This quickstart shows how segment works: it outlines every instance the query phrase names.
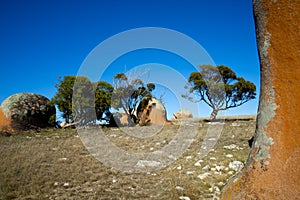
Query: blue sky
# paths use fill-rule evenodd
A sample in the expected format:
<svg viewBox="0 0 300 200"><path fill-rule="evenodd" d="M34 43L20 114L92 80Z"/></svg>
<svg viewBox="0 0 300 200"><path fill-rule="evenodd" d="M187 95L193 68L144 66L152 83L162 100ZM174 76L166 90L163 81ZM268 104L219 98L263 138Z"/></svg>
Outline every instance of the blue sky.
<svg viewBox="0 0 300 200"><path fill-rule="evenodd" d="M2 0L0 4L0 49L1 83L0 103L10 95L21 92L32 92L44 95L50 99L57 92L54 86L58 80L58 76L76 75L80 67L87 56L97 45L115 34L131 29L145 27L160 27L174 30L182 33L192 38L200 44L212 58L216 65L224 64L233 69L238 75L256 84L259 94L259 67L251 0L213 0L209 1L203 0L103 0L25 0ZM257 98L236 109L228 110L227 115L252 114L257 113L258 97ZM126 61L113 68L112 72L122 72L124 68L123 63L127 64L128 70L135 65L134 59L129 56ZM178 109L175 103L171 103L172 95L165 95L169 116ZM208 107L204 104L200 104L200 112L195 115L204 116L209 115ZM138 64L152 61L146 56L139 56ZM190 73L183 65L177 68L185 76ZM165 58L165 63L170 63L170 57L162 55L159 59ZM109 81L111 74L107 73L102 78ZM149 53L153 56L156 52Z"/></svg>

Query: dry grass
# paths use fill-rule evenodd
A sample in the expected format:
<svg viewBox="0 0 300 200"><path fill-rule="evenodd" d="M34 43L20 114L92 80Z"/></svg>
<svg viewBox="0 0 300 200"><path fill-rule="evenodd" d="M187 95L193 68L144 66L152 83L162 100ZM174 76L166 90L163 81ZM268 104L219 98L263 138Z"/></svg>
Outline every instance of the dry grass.
<svg viewBox="0 0 300 200"><path fill-rule="evenodd" d="M199 132L194 141L181 157L172 164L161 170L147 173L134 174L117 171L105 166L94 158L83 145L75 130L58 130L50 129L44 130L39 133L27 132L9 137L0 136L0 199L177 199L181 196L187 196L193 199L208 199L217 198L219 194L217 190L221 188L232 175L229 170L223 169L217 175L212 168L217 165L228 166L229 162L235 160L246 161L249 150L247 140L253 135L255 128L255 120L248 121L229 121L224 125L221 137L214 149L206 157L202 158L201 167L194 164L200 159L198 154L204 135L210 124L200 120ZM157 135L144 139L130 136L115 128L105 128L105 133L114 144L129 152L147 152L151 147L155 150L161 148L171 140L178 125L165 126ZM224 145L236 144L240 149L224 149ZM211 175L202 180L197 176L208 171ZM206 170L202 169L205 165L210 165L212 169ZM127 129L143 130L138 127ZM232 158L225 157L231 153Z"/></svg>

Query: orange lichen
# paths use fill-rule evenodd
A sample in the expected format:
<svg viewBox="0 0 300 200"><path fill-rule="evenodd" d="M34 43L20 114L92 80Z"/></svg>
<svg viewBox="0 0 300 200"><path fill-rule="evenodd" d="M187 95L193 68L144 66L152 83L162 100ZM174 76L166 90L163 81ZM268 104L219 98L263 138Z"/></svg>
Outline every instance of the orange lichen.
<svg viewBox="0 0 300 200"><path fill-rule="evenodd" d="M11 125L11 120L7 118L1 108L0 109L0 132L4 132L4 133L8 132L12 132Z"/></svg>
<svg viewBox="0 0 300 200"><path fill-rule="evenodd" d="M299 116L300 108L300 93L298 92L300 83L300 74L299 43L299 33L300 25L298 21L300 17L300 1L268 0L256 0L254 8L256 20L256 25L261 67L261 92L256 134L254 145L248 159L246 167L238 180L231 180L224 189L222 195L222 199L297 199L300 195L300 191L298 187L300 184L300 145L299 128L300 120Z"/></svg>

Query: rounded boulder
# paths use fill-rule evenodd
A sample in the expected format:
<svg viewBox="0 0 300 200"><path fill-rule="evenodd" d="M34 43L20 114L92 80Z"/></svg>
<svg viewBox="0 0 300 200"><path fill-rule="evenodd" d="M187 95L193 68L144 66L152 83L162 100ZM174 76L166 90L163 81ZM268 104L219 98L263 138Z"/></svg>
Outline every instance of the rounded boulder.
<svg viewBox="0 0 300 200"><path fill-rule="evenodd" d="M3 111L7 118L11 120L11 124L13 128L18 129L25 130L37 128L43 128L51 126L51 120L55 117L56 111L55 107L50 104L50 100L42 95L31 93L19 93L11 96L6 99L2 102L1 107Z"/></svg>

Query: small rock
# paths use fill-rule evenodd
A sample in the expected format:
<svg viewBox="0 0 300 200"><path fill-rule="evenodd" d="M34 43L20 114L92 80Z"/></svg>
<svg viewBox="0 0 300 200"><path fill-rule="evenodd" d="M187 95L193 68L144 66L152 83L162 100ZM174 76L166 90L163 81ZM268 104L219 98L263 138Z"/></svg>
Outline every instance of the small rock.
<svg viewBox="0 0 300 200"><path fill-rule="evenodd" d="M201 146L201 149L206 150L208 148L205 146Z"/></svg>
<svg viewBox="0 0 300 200"><path fill-rule="evenodd" d="M217 192L220 192L220 189L216 186L214 186L214 190Z"/></svg>
<svg viewBox="0 0 300 200"><path fill-rule="evenodd" d="M63 187L64 186L65 187L69 187L71 185L68 183L64 183Z"/></svg>
<svg viewBox="0 0 300 200"><path fill-rule="evenodd" d="M66 161L68 159L64 157L65 158L61 158L58 160L62 161Z"/></svg>
<svg viewBox="0 0 300 200"><path fill-rule="evenodd" d="M148 160L139 160L137 164L135 165L138 167L153 167L158 166L162 163L156 161Z"/></svg>
<svg viewBox="0 0 300 200"><path fill-rule="evenodd" d="M192 118L193 116L191 111L189 110L179 110L178 112L173 114L174 118L177 119L183 119Z"/></svg>
<svg viewBox="0 0 300 200"><path fill-rule="evenodd" d="M231 154L227 154L226 157L228 158L232 158L234 156Z"/></svg>
<svg viewBox="0 0 300 200"><path fill-rule="evenodd" d="M189 175L194 173L194 171L187 171L186 174Z"/></svg>
<svg viewBox="0 0 300 200"><path fill-rule="evenodd" d="M179 190L183 191L184 189L184 188L180 186L176 186L176 190Z"/></svg>
<svg viewBox="0 0 300 200"><path fill-rule="evenodd" d="M229 175L233 175L235 173L233 171L229 171L228 173Z"/></svg>
<svg viewBox="0 0 300 200"><path fill-rule="evenodd" d="M241 125L237 123L236 123L232 123L231 126L233 127L237 127Z"/></svg>
<svg viewBox="0 0 300 200"><path fill-rule="evenodd" d="M240 171L244 166L244 164L242 162L238 161L234 161L229 163L229 168L234 170L235 171Z"/></svg>
<svg viewBox="0 0 300 200"><path fill-rule="evenodd" d="M214 174L217 175L222 175L222 172L219 172L215 171Z"/></svg>
<svg viewBox="0 0 300 200"><path fill-rule="evenodd" d="M191 199L187 196L180 196L179 199L182 200L189 200Z"/></svg>
<svg viewBox="0 0 300 200"><path fill-rule="evenodd" d="M225 185L225 183L223 182L219 182L218 185L221 186Z"/></svg>
<svg viewBox="0 0 300 200"><path fill-rule="evenodd" d="M56 182L55 181L54 186L58 186L59 184L60 183Z"/></svg>
<svg viewBox="0 0 300 200"><path fill-rule="evenodd" d="M193 165L196 166L200 167L201 165L202 164L198 161Z"/></svg>
<svg viewBox="0 0 300 200"><path fill-rule="evenodd" d="M178 166L177 169L180 170L182 169L182 166Z"/></svg>
<svg viewBox="0 0 300 200"><path fill-rule="evenodd" d="M234 144L230 144L232 145L224 146L222 147L225 149L231 150L234 149L238 149L240 148L236 145Z"/></svg>
<svg viewBox="0 0 300 200"><path fill-rule="evenodd" d="M168 159L169 158L175 161L177 158L176 157L172 155L168 155Z"/></svg>
<svg viewBox="0 0 300 200"><path fill-rule="evenodd" d="M192 158L192 156L186 156L186 158L187 160Z"/></svg>
<svg viewBox="0 0 300 200"><path fill-rule="evenodd" d="M209 188L210 193L211 192L214 192L219 193L220 191L220 190L217 186L213 186Z"/></svg>
<svg viewBox="0 0 300 200"><path fill-rule="evenodd" d="M215 166L216 170L219 171L223 170L225 167L226 166Z"/></svg>
<svg viewBox="0 0 300 200"><path fill-rule="evenodd" d="M115 183L118 181L114 179L113 178L112 182Z"/></svg>
<svg viewBox="0 0 300 200"><path fill-rule="evenodd" d="M198 175L198 179L199 178L202 180L206 178L210 175L212 175L210 173L206 172L205 173Z"/></svg>
<svg viewBox="0 0 300 200"><path fill-rule="evenodd" d="M202 170L209 170L210 169L210 165L207 165L203 167Z"/></svg>
<svg viewBox="0 0 300 200"><path fill-rule="evenodd" d="M218 160L214 157L210 157L210 160Z"/></svg>

